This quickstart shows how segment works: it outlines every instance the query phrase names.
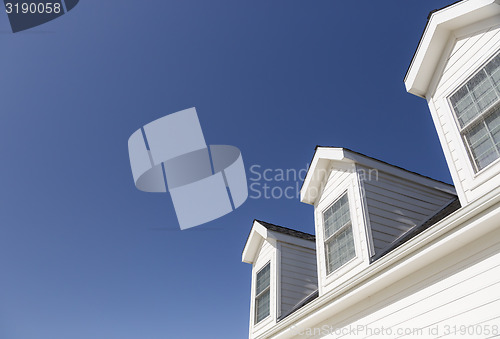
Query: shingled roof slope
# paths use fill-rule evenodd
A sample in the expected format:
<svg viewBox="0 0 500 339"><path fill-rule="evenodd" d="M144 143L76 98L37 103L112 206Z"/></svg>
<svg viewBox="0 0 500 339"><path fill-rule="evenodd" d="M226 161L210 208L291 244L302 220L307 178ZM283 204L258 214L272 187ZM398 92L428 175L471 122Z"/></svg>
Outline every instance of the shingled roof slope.
<svg viewBox="0 0 500 339"><path fill-rule="evenodd" d="M263 221L255 219L258 222L269 230L288 235L307 240L314 241L315 241L315 236L311 234L295 230L285 227L273 224Z"/></svg>
<svg viewBox="0 0 500 339"><path fill-rule="evenodd" d="M462 206L457 196L455 199L446 206L431 217L426 221L420 225L412 228L407 232L393 242L386 250L375 256L371 258L371 262L373 262L387 254L419 234L430 227L454 212Z"/></svg>

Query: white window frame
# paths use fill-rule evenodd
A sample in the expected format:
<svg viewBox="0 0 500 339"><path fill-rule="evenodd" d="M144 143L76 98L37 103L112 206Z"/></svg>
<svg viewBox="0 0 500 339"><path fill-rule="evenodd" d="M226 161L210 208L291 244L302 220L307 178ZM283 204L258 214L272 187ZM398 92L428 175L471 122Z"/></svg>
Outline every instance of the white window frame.
<svg viewBox="0 0 500 339"><path fill-rule="evenodd" d="M498 50L490 57L473 73L453 91L448 95L446 99L452 113L453 118L458 129L460 137L464 146L474 173L476 175L484 171L500 160L500 149L496 148L494 140L490 140L493 142L496 151L498 155L496 159L484 167L480 169L478 164L475 159L471 148L465 136L468 131L479 124L485 123L485 118L492 114L495 110L500 108L500 91L493 86L494 90L496 91L499 98L484 109L475 117L471 121L467 122L462 128L456 112L451 101L451 97L464 87L475 76L484 69L487 64L500 54L500 50ZM492 136L491 132L486 124L487 132L490 139Z"/></svg>
<svg viewBox="0 0 500 339"><path fill-rule="evenodd" d="M324 251L326 276L329 276L341 269L354 259L357 258L356 242L356 238L354 232L352 217L351 199L349 197L348 190L345 190L327 207L321 212L323 229L323 245ZM351 228L352 235L353 241L352 245L354 250L354 255L345 262L335 269L330 271L330 266L328 252L328 243L337 237L349 227ZM326 237L326 232L325 215L326 211L330 209L337 202L345 196L347 198L347 202L349 210L349 221L333 233L330 236Z"/></svg>
<svg viewBox="0 0 500 339"><path fill-rule="evenodd" d="M261 323L271 315L271 276L272 278L271 271L272 267L271 266L271 261L269 261L261 267L255 274L255 286L254 309L254 325L260 324ZM269 292L269 299L268 304L269 302L268 308L269 310L267 315L263 318L259 320L257 316L258 308L257 300L266 292ZM257 295L257 278L259 273L267 267L268 265L269 267L269 282L268 286L259 293Z"/></svg>

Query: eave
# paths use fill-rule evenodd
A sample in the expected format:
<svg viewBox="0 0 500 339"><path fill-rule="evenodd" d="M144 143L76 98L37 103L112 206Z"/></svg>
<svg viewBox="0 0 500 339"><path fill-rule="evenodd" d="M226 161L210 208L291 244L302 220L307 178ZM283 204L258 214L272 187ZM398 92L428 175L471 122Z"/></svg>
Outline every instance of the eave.
<svg viewBox="0 0 500 339"><path fill-rule="evenodd" d="M268 241L273 244L277 241L285 242L315 250L315 240L313 235L279 226L258 220L254 220L253 224L242 254L242 261L246 263L253 264L255 261L263 241ZM268 229L269 226L278 229L278 231ZM292 234L285 234L284 231L288 232L292 232Z"/></svg>
<svg viewBox="0 0 500 339"><path fill-rule="evenodd" d="M407 91L417 96L425 98L427 94L430 83L447 44L453 32L459 28L464 27L500 14L500 0L464 0L437 11L431 13L423 34L411 63L404 80Z"/></svg>
<svg viewBox="0 0 500 339"><path fill-rule="evenodd" d="M242 262L253 264L257 255L263 240L268 239L268 230L262 225L258 221L254 220L251 230L243 250L242 255Z"/></svg>
<svg viewBox="0 0 500 339"><path fill-rule="evenodd" d="M413 182L417 183L455 195L456 192L453 186L448 184L390 164L345 148L327 147L323 147L317 146L314 156L305 178L300 192L301 196L301 202L309 204L314 204L321 194L322 186L326 180L325 176L329 174L329 169L332 165L339 164L349 165L350 164L357 164L362 165L368 168L394 175Z"/></svg>

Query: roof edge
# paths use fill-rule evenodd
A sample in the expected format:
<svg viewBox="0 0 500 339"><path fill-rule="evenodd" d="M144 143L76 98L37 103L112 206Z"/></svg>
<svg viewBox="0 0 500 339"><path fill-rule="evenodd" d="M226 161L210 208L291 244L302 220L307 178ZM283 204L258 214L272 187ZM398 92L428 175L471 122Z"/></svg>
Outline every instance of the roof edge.
<svg viewBox="0 0 500 339"><path fill-rule="evenodd" d="M487 19L500 14L500 3L496 0L463 0L431 12L426 25L404 78L406 90L410 93L420 97L425 98L431 81L434 75L435 71L453 31Z"/></svg>
<svg viewBox="0 0 500 339"><path fill-rule="evenodd" d="M330 161L338 161L348 163L355 163L391 174L425 186L434 188L453 195L457 194L453 185L406 169L346 148L331 147L325 146L318 146L315 151L314 155L300 191L301 195L301 202L310 204L314 204L320 194L314 194L314 192L320 192L319 186L323 181L327 171Z"/></svg>

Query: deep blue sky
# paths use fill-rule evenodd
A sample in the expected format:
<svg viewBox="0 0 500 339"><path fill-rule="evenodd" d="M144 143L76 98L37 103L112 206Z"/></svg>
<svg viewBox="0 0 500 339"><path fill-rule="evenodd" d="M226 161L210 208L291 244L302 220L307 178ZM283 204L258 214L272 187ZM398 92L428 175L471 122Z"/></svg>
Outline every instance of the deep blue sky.
<svg viewBox="0 0 500 339"><path fill-rule="evenodd" d="M136 129L160 117L195 105L208 143L239 146L250 178L249 166L300 170L313 156L315 144L343 146L443 181L452 182L425 101L405 92L403 78L426 22L427 13L453 1L220 0L138 1L122 0L82 0L71 12L49 23L21 33L11 34L6 15L0 12L1 66L0 208L0 339L89 339L244 338L248 336L251 266L241 262L241 252L254 218L313 233L313 208L294 199L250 199L235 212L197 228L180 232L169 195L141 193L134 187L128 158L127 139ZM296 185L293 181L273 185Z"/></svg>

